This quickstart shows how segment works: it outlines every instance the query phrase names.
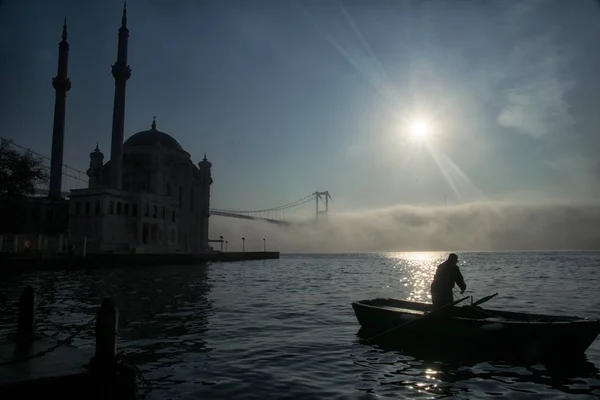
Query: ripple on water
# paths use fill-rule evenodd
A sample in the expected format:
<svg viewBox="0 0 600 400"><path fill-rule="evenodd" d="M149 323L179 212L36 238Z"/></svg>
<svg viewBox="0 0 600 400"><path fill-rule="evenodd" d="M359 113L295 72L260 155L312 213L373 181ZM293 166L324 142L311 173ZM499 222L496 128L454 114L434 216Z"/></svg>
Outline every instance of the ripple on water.
<svg viewBox="0 0 600 400"><path fill-rule="evenodd" d="M569 365L557 371L543 365L519 366L488 362L471 363L440 357L427 359L407 351L390 351L357 343L358 326L350 305L352 301L377 297L409 298L428 302L428 285L436 265L445 255L439 253L383 254L285 255L279 260L197 266L171 266L126 270L23 273L0 282L0 311L18 296L20 287L32 283L39 292L38 329L47 334L67 335L93 316L103 296L114 295L120 308L119 348L138 366L154 387L150 398L273 399L306 399L438 398L449 397L471 399L494 397L559 399L570 398L597 398L600 394L600 379L596 365L600 362L600 344L597 340L587 352L588 361L579 365ZM467 253L460 257L464 260L463 273L474 298L500 292L489 304L493 308L597 317L600 313L600 299L595 294L600 281L600 253ZM15 314L1 313L0 318L0 336L5 338L16 326ZM89 348L93 332L87 331L75 340L75 345Z"/></svg>

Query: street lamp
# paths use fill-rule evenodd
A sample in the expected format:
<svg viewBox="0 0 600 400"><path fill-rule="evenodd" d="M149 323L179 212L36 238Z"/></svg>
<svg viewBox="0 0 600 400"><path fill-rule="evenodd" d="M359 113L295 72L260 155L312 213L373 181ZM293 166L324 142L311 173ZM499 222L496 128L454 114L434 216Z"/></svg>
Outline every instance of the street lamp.
<svg viewBox="0 0 600 400"><path fill-rule="evenodd" d="M242 251L245 252L245 237L242 237L242 245L243 243Z"/></svg>
<svg viewBox="0 0 600 400"><path fill-rule="evenodd" d="M220 238L220 251L223 252L223 238L224 240L223 236L219 236Z"/></svg>
<svg viewBox="0 0 600 400"><path fill-rule="evenodd" d="M227 252L228 242L226 239L225 244L225 252Z"/></svg>
<svg viewBox="0 0 600 400"><path fill-rule="evenodd" d="M266 252L266 240L267 239L263 238L263 251Z"/></svg>

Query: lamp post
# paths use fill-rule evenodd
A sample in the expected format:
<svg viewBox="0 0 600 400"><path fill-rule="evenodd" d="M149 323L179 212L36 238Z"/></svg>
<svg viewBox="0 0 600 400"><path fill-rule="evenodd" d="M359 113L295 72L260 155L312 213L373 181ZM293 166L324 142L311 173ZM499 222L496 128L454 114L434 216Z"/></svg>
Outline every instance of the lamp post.
<svg viewBox="0 0 600 400"><path fill-rule="evenodd" d="M220 251L223 252L223 238L224 240L223 236L219 236L220 238Z"/></svg>
<svg viewBox="0 0 600 400"><path fill-rule="evenodd" d="M228 242L226 239L225 244L225 252L227 252Z"/></svg>
<svg viewBox="0 0 600 400"><path fill-rule="evenodd" d="M245 252L245 237L242 237L242 251Z"/></svg>
<svg viewBox="0 0 600 400"><path fill-rule="evenodd" d="M266 240L267 239L263 238L263 251L266 252Z"/></svg>

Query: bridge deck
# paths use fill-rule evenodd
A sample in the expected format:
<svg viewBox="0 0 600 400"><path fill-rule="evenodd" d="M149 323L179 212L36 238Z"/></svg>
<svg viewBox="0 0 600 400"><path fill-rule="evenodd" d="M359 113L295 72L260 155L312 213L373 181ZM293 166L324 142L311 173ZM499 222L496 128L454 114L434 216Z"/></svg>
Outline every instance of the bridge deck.
<svg viewBox="0 0 600 400"><path fill-rule="evenodd" d="M233 213L225 211L212 209L210 211L211 215L217 215L225 217L252 220L260 220L275 224L282 225L291 225L292 223L288 221L284 221L280 220L266 218L256 217L248 215Z"/></svg>

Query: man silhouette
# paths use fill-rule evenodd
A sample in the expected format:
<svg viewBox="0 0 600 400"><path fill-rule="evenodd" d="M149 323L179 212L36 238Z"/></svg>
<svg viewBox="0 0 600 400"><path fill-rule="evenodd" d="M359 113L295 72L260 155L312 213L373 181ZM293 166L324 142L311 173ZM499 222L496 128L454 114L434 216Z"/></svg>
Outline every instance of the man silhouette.
<svg viewBox="0 0 600 400"><path fill-rule="evenodd" d="M466 289L466 285L463 277L457 264L458 260L458 256L454 253L450 253L446 261L437 266L436 272L430 288L431 292L432 300L435 309L441 307L454 301L453 298L452 290L455 284L459 286L461 290L461 295Z"/></svg>

